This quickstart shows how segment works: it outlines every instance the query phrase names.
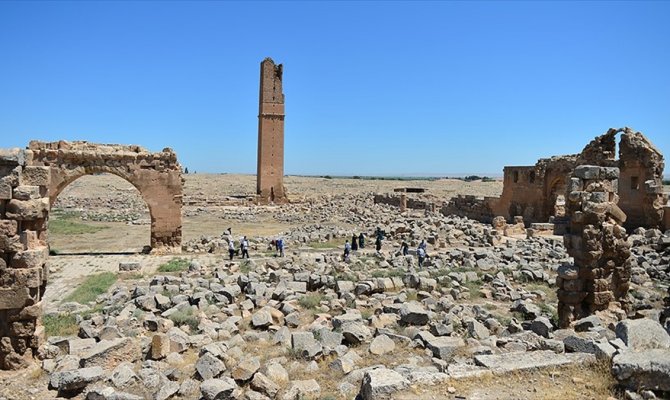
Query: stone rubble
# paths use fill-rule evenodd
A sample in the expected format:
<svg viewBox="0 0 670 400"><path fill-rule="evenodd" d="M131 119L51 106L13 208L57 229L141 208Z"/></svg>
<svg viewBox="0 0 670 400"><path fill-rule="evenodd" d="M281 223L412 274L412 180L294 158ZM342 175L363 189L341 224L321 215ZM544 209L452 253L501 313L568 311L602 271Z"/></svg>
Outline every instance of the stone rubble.
<svg viewBox="0 0 670 400"><path fill-rule="evenodd" d="M566 290L566 281L582 280L581 264L567 253L573 249L557 236L507 237L492 226L457 216L445 216L437 212L399 212L391 206L373 203L369 195L331 195L326 202L287 204L275 207L277 218L294 221L297 226L280 234L286 242L286 257L275 257L268 244L276 237L249 237L252 257L249 261L224 257L210 266L197 261L198 253L226 253L228 237L205 237L183 244L184 257L193 259L186 271L121 280L91 305L62 304L60 310L77 315L77 336L44 338L32 351L37 355L54 391L90 399L183 398L284 399L334 397L374 399L391 397L414 385L443 385L453 379L562 365L579 365L603 360L612 363L612 373L628 390L641 389L667 393L670 323L670 232L640 228L616 238L616 248L629 248L630 291L590 310L592 315L574 314L567 325L559 322L561 290ZM341 251L344 241L361 232L366 235L366 246L343 261ZM26 343L3 339L0 348L7 362L20 362L14 354ZM423 238L428 242L428 260L419 269L415 250ZM251 221L266 209L249 207L236 211L241 220ZM385 234L381 254L374 251L374 232L378 226ZM10 262L28 265L42 259L25 254ZM26 307L18 318L38 318L36 311ZM403 240L410 245L410 254L404 257L399 250ZM125 263L118 268L132 271L138 266ZM599 220L598 229L617 228ZM17 227L6 226L21 240Z"/></svg>

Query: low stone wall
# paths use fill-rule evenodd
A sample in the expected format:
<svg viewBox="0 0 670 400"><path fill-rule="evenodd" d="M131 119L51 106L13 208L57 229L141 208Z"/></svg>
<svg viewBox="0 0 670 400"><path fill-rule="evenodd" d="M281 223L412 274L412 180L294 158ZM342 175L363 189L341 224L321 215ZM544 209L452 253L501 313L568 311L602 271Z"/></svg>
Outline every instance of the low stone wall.
<svg viewBox="0 0 670 400"><path fill-rule="evenodd" d="M30 363L44 339L44 328L40 325L41 309L41 300L46 287L48 267L47 226L50 206L48 192L50 177L50 167L26 166L25 151L16 149L0 151L0 369L18 369L24 367Z"/></svg>
<svg viewBox="0 0 670 400"><path fill-rule="evenodd" d="M401 210L406 208L420 210L425 210L427 209L433 211L439 208L441 205L437 204L434 198L422 198L416 197L402 193L396 194L376 194L374 197L374 204L385 204L400 208Z"/></svg>
<svg viewBox="0 0 670 400"><path fill-rule="evenodd" d="M449 202L442 206L440 212L444 215L455 215L467 217L485 223L491 223L496 215L491 205L493 201L498 199L496 198L484 197L478 197L471 195L458 195L458 196L451 198Z"/></svg>

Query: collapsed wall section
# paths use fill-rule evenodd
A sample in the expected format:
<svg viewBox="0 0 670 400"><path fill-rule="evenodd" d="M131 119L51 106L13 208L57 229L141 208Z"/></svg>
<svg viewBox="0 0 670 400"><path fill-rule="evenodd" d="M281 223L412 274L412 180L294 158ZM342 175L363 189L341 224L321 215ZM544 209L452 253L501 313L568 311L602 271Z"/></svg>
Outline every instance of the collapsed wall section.
<svg viewBox="0 0 670 400"><path fill-rule="evenodd" d="M610 129L605 133L595 138L585 146L581 153L574 155L556 156L539 160L534 166L505 166L504 171L503 192L499 198L454 197L443 208L443 213L465 216L487 223L497 216L501 216L510 221L517 216L522 216L526 224L556 221L562 224L565 219L565 210L567 186L573 170L579 165L593 165L605 167L617 167L620 171L620 178L616 183L620 199L619 207L629 216L625 227L669 228L666 213L668 197L663 191L662 183L664 164L663 156L643 134L627 128ZM619 158L617 161L616 140L621 133Z"/></svg>

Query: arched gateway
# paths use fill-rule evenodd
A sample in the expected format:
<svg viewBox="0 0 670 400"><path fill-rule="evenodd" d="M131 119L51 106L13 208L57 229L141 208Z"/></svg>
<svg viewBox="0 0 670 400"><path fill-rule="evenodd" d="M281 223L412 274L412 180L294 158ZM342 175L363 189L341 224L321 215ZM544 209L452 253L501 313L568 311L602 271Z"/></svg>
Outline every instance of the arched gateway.
<svg viewBox="0 0 670 400"><path fill-rule="evenodd" d="M60 192L68 185L81 176L102 173L110 173L125 179L138 189L149 208L151 219L151 252L178 253L181 249L181 212L183 183L179 164L175 153L168 148L154 154L138 146L111 145L61 141L49 143L34 141L25 149L0 150L0 369L18 369L29 363L44 339L44 328L40 326L41 300L46 287L48 270L46 262L49 253L47 243L49 210Z"/></svg>

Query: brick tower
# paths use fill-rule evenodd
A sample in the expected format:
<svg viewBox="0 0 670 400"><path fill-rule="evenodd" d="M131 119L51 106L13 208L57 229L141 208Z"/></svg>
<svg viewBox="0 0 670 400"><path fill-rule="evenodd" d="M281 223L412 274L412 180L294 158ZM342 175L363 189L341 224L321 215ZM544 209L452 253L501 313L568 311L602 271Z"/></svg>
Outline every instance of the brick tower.
<svg viewBox="0 0 670 400"><path fill-rule="evenodd" d="M265 203L271 202L279 203L287 201L285 190L283 185L284 165L284 95L282 91L282 76L283 68L282 64L276 65L272 59L268 57L261 62L259 109L258 151L257 178L257 192L260 202Z"/></svg>

